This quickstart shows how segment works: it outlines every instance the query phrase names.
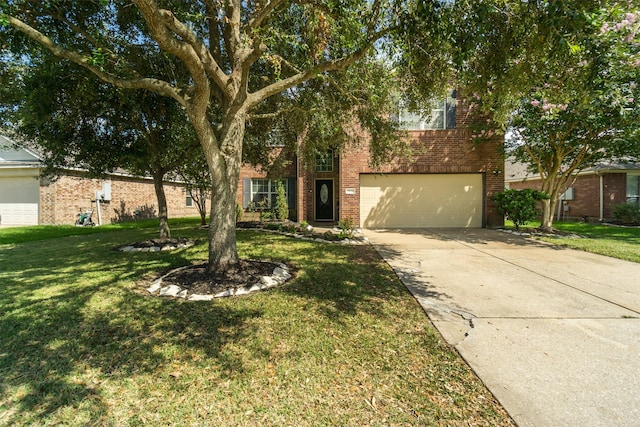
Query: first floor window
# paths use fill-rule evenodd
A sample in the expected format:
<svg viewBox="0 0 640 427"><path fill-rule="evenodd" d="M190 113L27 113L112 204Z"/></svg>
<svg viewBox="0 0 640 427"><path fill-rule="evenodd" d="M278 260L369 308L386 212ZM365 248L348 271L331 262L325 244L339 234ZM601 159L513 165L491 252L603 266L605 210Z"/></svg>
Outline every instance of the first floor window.
<svg viewBox="0 0 640 427"><path fill-rule="evenodd" d="M193 199L191 195L189 194L187 194L186 197L186 206L188 207L192 207L193 205Z"/></svg>
<svg viewBox="0 0 640 427"><path fill-rule="evenodd" d="M630 203L640 207L640 175L627 174L626 181L626 197L627 203Z"/></svg>
<svg viewBox="0 0 640 427"><path fill-rule="evenodd" d="M282 183L285 191L285 197L288 196L287 180L276 180L257 178L251 179L251 201L254 207L258 209L270 209L275 207L277 194L277 182Z"/></svg>

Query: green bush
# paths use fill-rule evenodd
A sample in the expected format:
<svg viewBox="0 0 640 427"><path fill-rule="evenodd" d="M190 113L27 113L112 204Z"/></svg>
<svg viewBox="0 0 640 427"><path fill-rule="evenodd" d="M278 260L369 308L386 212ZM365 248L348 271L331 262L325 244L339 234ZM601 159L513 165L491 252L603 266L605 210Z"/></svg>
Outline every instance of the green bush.
<svg viewBox="0 0 640 427"><path fill-rule="evenodd" d="M348 238L352 237L353 235L354 230L352 222L349 218L345 218L341 220L340 220L338 224L338 226L341 230L342 231L338 234L341 239Z"/></svg>
<svg viewBox="0 0 640 427"><path fill-rule="evenodd" d="M623 203L615 206L613 210L613 216L614 220L623 224L634 225L640 225L640 208L634 204L628 203Z"/></svg>
<svg viewBox="0 0 640 427"><path fill-rule="evenodd" d="M288 203L286 195L284 186L281 181L277 181L276 186L276 193L275 214L276 218L280 220L284 220L288 219L289 215Z"/></svg>
<svg viewBox="0 0 640 427"><path fill-rule="evenodd" d="M241 205L237 203L236 208L236 223L241 221L243 216L244 211L243 210Z"/></svg>
<svg viewBox="0 0 640 427"><path fill-rule="evenodd" d="M496 202L498 211L508 219L512 221L518 230L521 226L534 219L541 213L538 207L538 203L543 200L548 200L549 196L545 193L537 190L531 189L516 190L512 189L496 193L492 198Z"/></svg>

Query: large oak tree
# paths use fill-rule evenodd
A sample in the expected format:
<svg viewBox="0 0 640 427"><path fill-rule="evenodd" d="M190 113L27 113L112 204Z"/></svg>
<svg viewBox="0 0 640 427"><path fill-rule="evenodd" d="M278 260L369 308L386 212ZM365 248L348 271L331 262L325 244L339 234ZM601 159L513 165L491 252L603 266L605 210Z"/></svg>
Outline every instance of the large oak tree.
<svg viewBox="0 0 640 427"><path fill-rule="evenodd" d="M283 112L294 112L296 104L313 96L314 90L334 94L342 106L348 101L351 118L357 119L362 129L373 135L372 141L384 150L389 147L392 132L384 120L383 101L368 95L380 89L365 78L372 75L381 82L387 82L375 70L387 73L391 70L374 52L401 27L401 19L420 11L429 15L435 22L440 9L438 1L418 2L418 10L411 1L378 0L368 1L248 0L157 1L153 0L113 1L102 0L80 2L61 0L46 1L2 1L2 20L8 24L2 35L10 46L26 46L25 37L48 49L55 55L83 67L105 82L122 89L146 90L172 99L182 107L201 144L212 179L209 249L209 267L212 272L226 269L238 262L235 234L235 207L243 147L248 121L279 118L282 124ZM314 114L305 114L312 119L307 128L327 137L343 134L335 129L338 118L319 112L326 98L315 104L319 115L327 120L313 120ZM149 66L160 51L179 62L180 72L173 74ZM362 63L377 64L360 74L349 72L349 66ZM444 50L425 43L420 47L425 54L441 55ZM134 52L141 58L135 62L127 61ZM148 61L142 69L136 65Z"/></svg>

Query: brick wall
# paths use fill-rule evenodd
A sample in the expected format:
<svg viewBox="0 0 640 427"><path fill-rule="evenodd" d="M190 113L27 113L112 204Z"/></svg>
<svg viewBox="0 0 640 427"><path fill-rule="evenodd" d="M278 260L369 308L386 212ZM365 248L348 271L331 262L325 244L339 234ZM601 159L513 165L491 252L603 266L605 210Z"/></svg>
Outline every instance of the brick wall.
<svg viewBox="0 0 640 427"><path fill-rule="evenodd" d="M144 206L152 207L157 216L158 205L152 180L112 175L104 179L87 178L80 173L69 173L52 182L42 178L40 192L40 223L45 224L73 224L79 211L94 208L93 221L98 224L97 204L92 202L95 198L95 192L103 189L103 183L111 183L111 201L100 202L100 215L103 224L108 224L117 218L116 209L121 212L132 214L135 209ZM167 200L169 217L197 216L198 212L196 206L186 207L186 189L179 184L165 182L164 188Z"/></svg>
<svg viewBox="0 0 640 427"><path fill-rule="evenodd" d="M410 174L483 173L485 183L484 206L484 223L488 226L498 226L504 223L503 217L499 215L491 199L493 194L504 189L504 161L500 153L503 143L503 136L489 133L483 142L474 142L472 128L476 125L486 126L486 118L476 114L467 103L458 99L456 111L456 128L447 130L415 131L410 133L404 143L408 145L414 155L408 158L395 158L381 168L373 169L369 164L370 156L369 140L364 135L357 141L346 147L339 153L334 153L334 170L330 172L315 172L315 163L301 158L296 163L295 156L280 149L274 151L273 157L282 158L290 158L289 166L279 170L279 175L269 174L257 167L246 165L242 167L238 192L238 203L242 203L242 178L281 177L297 177L296 183L298 220L315 221L315 180L320 179L333 179L336 210L335 220L348 217L354 224L359 224L360 214L359 186L361 173L406 173Z"/></svg>
<svg viewBox="0 0 640 427"><path fill-rule="evenodd" d="M504 161L500 153L503 142L503 136L490 134L481 142L474 142L471 128L486 118L475 115L466 102L458 100L456 111L456 128L447 130L412 131L405 142L413 155L409 158L396 158L380 168L373 169L369 163L370 156L368 143L365 138L356 146L347 148L341 155L342 173L340 177L340 218L348 218L355 224L359 224L360 213L359 180L361 173L396 173L417 174L484 173L485 181L485 222L487 226L498 226L503 224L503 217L499 215L491 199L493 194L504 189ZM345 194L347 188L355 190L355 194Z"/></svg>
<svg viewBox="0 0 640 427"><path fill-rule="evenodd" d="M297 178L296 170L297 168L297 163L295 154L281 146L273 149L270 155L270 160L271 164L269 166L244 164L241 167L237 195L237 202L241 207L243 204L243 179L250 179L264 178L275 179ZM297 220L298 213L303 211L298 199L296 202L295 212L291 212ZM248 213L242 217L246 220L250 220L254 219ZM298 188L301 184L299 179L295 179L295 187Z"/></svg>
<svg viewBox="0 0 640 427"><path fill-rule="evenodd" d="M568 206L568 210L561 209L561 218L568 219L575 219L582 218L586 216L592 219L600 219L600 175L594 174L588 175L580 175L572 186L574 189L574 200L568 200L563 203ZM626 202L626 173L606 173L602 174L603 182L603 219L608 220L612 219L613 209L615 205ZM525 181L509 182L509 188L516 189L532 188L540 190L542 182L538 179L530 179Z"/></svg>

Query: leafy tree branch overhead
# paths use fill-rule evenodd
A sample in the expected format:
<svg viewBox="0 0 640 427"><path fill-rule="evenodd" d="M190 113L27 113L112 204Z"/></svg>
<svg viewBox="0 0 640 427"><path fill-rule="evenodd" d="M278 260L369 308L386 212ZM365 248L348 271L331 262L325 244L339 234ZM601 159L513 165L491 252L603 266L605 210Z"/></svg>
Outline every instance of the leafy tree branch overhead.
<svg viewBox="0 0 640 427"><path fill-rule="evenodd" d="M371 96L357 96L363 85L369 86L362 75L346 72L348 67L364 61L378 70L365 72L382 83L392 70L373 51L381 40L390 40L400 26L400 18L410 16L418 11L412 2L387 0L326 2L302 1L198 1L182 2L149 0L80 2L61 0L47 2L25 1L2 1L2 20L7 24L2 32L3 45L15 50L41 45L55 55L83 67L105 82L122 89L144 89L175 100L184 110L203 149L212 179L210 243L209 261L211 271L224 270L238 262L235 241L235 202L244 140L247 133L247 121L251 113L269 114L301 102L317 102L311 91L332 92L331 85L337 85L344 96L321 100L327 105L358 112L352 114L368 132L381 134L382 146L388 148L393 126L384 123L390 100L385 94L376 103ZM325 133L344 137L344 133L327 132L338 120L324 115L321 120L309 124ZM437 15L439 2L433 1L430 13ZM174 59L164 62L157 59L163 55ZM364 92L373 93L380 89L372 86Z"/></svg>

